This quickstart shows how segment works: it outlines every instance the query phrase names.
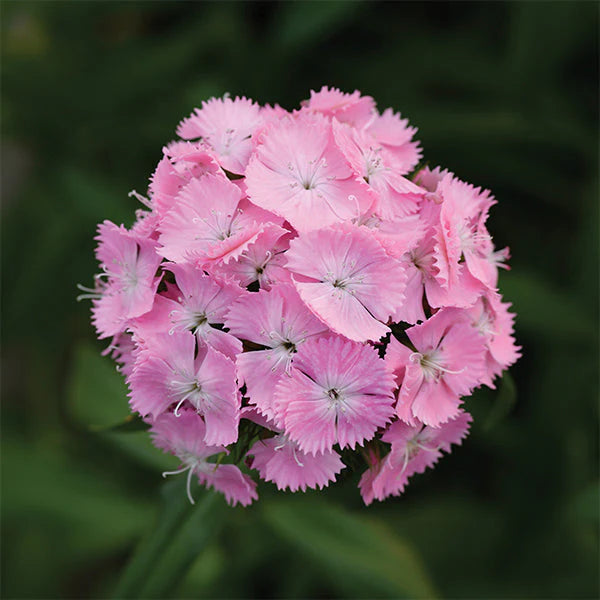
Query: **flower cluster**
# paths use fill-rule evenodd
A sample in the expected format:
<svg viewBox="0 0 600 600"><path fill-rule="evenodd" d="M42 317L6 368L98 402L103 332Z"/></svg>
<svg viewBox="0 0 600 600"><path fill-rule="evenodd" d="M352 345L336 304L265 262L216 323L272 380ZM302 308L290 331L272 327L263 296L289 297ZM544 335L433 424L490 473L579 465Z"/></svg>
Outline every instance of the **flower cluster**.
<svg viewBox="0 0 600 600"><path fill-rule="evenodd" d="M364 458L365 469L358 487L366 503L402 493L410 476L429 467L466 436L471 418L461 407L462 400L481 384L493 387L495 378L519 357L513 334L513 318L497 289L498 267L505 267L508 249L496 250L485 225L494 197L439 168L417 167L422 152L407 121L389 109L379 114L373 98L323 87L293 112L239 98L210 99L178 125L178 140L167 145L150 181L147 197L132 192L144 205L131 229L106 221L98 227L96 256L102 268L87 296L93 299L93 322L100 338L111 338L109 351L128 380L131 408L147 422L155 445L177 456L188 481L188 496L193 478L223 493L229 503L247 505L257 498L255 476L292 491L328 486L346 466L353 451Z"/></svg>

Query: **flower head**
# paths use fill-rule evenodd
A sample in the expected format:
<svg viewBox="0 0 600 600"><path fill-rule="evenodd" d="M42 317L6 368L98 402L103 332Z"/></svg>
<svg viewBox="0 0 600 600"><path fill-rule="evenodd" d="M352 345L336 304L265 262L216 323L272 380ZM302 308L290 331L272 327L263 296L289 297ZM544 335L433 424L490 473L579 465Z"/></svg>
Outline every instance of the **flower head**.
<svg viewBox="0 0 600 600"><path fill-rule="evenodd" d="M189 500L194 479L223 493L229 503L247 505L257 498L255 477L292 492L327 486L361 454L369 466L358 484L365 503L402 493L410 476L432 466L466 435L471 417L461 408L477 385L495 386L496 378L521 355L514 336L514 316L498 290L498 268L507 268L508 248L496 249L486 223L495 200L489 191L471 186L441 167L414 170L422 155L415 128L391 108L379 113L373 97L323 86L295 111L228 96L207 100L177 126L178 139L165 145L145 195L130 191L142 204L130 229L106 221L98 227L96 255L102 270L81 298L92 298L92 319L99 337L112 340L103 353L112 357L128 382L131 409L150 425L154 444L179 458L181 468L169 473L186 473Z"/></svg>

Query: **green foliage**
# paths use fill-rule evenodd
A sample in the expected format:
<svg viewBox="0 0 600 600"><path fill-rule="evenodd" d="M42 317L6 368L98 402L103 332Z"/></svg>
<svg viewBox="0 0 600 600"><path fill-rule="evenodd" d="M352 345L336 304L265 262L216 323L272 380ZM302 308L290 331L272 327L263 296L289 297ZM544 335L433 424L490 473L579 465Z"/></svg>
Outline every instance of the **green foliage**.
<svg viewBox="0 0 600 600"><path fill-rule="evenodd" d="M8 598L107 597L121 590L124 596L199 598L399 597L438 594L442 597L597 597L598 531L598 97L598 8L591 2L488 3L284 2L23 2L1 5L3 181L2 284L2 596ZM177 460L153 448L139 421L129 419L125 385L89 326L89 306L75 301L77 283L89 284L96 267L93 256L95 226L104 219L130 224L137 204L126 194L133 188L144 193L148 178L178 121L207 97L228 92L291 108L324 83L373 95L381 108L392 106L417 126L429 165L442 164L470 182L492 189L498 200L489 223L497 245L511 245L512 271L501 275L500 288L519 314L515 325L524 356L494 390L481 389L465 403L475 416L471 437L433 472L415 478L402 498L363 508L356 487L358 475L346 474L338 487L296 498L261 483L256 507L229 509L197 489L198 506L187 505L182 481L171 481L160 503L161 471L176 468Z"/></svg>
<svg viewBox="0 0 600 600"><path fill-rule="evenodd" d="M223 499L213 493L205 492L197 505L193 506L189 503L182 482L172 482L163 489L162 509L155 524L151 528L129 561L114 592L114 598L163 598L176 596L177 585L195 559L210 542L217 531L224 512Z"/></svg>
<svg viewBox="0 0 600 600"><path fill-rule="evenodd" d="M313 568L317 569L336 591L348 597L432 598L436 595L420 559L411 546L397 536L385 522L363 515L354 515L322 501L294 498L265 504L263 511L265 520L282 537L312 560Z"/></svg>

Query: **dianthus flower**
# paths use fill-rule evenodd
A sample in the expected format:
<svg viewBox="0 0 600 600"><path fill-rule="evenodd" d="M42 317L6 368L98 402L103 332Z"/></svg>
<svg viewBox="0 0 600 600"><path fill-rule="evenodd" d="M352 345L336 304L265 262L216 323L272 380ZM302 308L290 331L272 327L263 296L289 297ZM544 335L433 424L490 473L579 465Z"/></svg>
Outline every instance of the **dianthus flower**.
<svg viewBox="0 0 600 600"><path fill-rule="evenodd" d="M98 227L96 255L102 271L81 297L92 298L92 320L99 338L110 338L109 353L128 382L131 409L148 425L154 444L177 457L180 466L167 474L187 473L187 494L193 503L193 480L222 493L230 504L248 505L257 498L256 478L293 491L327 487L345 467L365 461L359 488L366 504L403 493L410 477L430 467L466 437L472 417L464 410L471 392L482 384L493 388L498 377L521 355L514 338L514 316L498 290L498 268L507 268L508 248L496 249L486 223L495 201L489 191L469 185L447 170L417 166L423 152L408 121L389 108L380 113L372 97L323 87L294 111L227 96L208 100L177 126L178 139L166 144L149 182L147 197L131 192L143 205L130 229L106 221Z"/></svg>

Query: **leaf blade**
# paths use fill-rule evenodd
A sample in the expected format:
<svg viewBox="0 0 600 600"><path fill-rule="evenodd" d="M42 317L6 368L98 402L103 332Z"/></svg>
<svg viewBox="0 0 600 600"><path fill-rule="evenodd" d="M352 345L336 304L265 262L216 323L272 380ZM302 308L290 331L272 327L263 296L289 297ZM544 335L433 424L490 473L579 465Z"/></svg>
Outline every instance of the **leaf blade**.
<svg viewBox="0 0 600 600"><path fill-rule="evenodd" d="M329 576L331 583L344 592L359 596L432 598L436 596L435 589L415 551L403 540L385 527L383 523L371 518L361 517L327 505L322 502L312 502L306 497L301 501L275 501L263 508L263 519L279 534L324 568L324 573Z"/></svg>

